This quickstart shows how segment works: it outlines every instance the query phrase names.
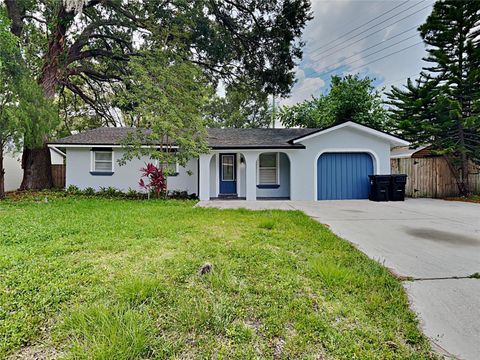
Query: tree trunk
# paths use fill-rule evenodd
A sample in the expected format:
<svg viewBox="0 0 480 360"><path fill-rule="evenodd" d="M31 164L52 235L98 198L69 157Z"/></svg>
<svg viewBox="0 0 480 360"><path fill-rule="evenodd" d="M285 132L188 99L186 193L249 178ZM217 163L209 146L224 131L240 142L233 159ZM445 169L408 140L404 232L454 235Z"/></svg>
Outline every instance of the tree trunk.
<svg viewBox="0 0 480 360"><path fill-rule="evenodd" d="M61 6L57 16L57 24L48 44L48 50L45 55L41 75L38 81L46 98L54 98L61 77L62 67L61 63L62 58L65 54L65 47L66 33L67 29L66 24L73 19L73 13L65 10L64 6ZM44 134L42 147L34 148L24 147L22 159L22 165L24 172L21 187L22 190L35 190L52 188L53 184L51 172L51 158L49 149L47 145L48 138L48 134Z"/></svg>
<svg viewBox="0 0 480 360"><path fill-rule="evenodd" d="M470 188L469 175L469 161L464 151L462 151L461 154L460 158L461 162L461 178L462 188L460 189L462 197L463 196L470 196L472 193Z"/></svg>
<svg viewBox="0 0 480 360"><path fill-rule="evenodd" d="M459 80L457 84L457 100L459 101L461 108L461 119L457 119L457 124L459 136L461 175L461 185L460 192L462 196L471 196L469 180L469 159L466 152L466 147L464 123L464 119L468 118L469 115L468 110L469 109L467 97L465 95L465 86L466 80L464 76L464 43L466 39L466 34L468 34L469 28L465 26L463 18L460 18L458 25L459 36L458 45L458 71L457 75Z"/></svg>
<svg viewBox="0 0 480 360"><path fill-rule="evenodd" d="M50 150L47 145L48 135L44 133L43 138L43 142L41 146L37 148L24 147L22 158L23 177L20 189L23 190L32 190L49 189L53 187ZM52 98L55 96L56 83L58 80L58 72L54 62L48 62L44 67L40 81L45 97Z"/></svg>
<svg viewBox="0 0 480 360"><path fill-rule="evenodd" d="M4 149L0 148L0 200L4 199L5 197L5 174L4 163L3 165L4 159L3 150Z"/></svg>
<svg viewBox="0 0 480 360"><path fill-rule="evenodd" d="M51 158L48 146L44 143L43 147L34 149L24 148L22 159L22 167L24 171L23 179L19 190L36 190L52 188L53 184L51 168Z"/></svg>

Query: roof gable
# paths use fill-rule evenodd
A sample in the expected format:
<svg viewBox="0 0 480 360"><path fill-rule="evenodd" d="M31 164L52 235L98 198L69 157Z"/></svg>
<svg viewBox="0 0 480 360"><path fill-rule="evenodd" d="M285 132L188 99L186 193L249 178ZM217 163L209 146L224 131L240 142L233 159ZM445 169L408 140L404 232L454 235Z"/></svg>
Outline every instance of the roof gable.
<svg viewBox="0 0 480 360"><path fill-rule="evenodd" d="M350 121L337 125L331 126L327 128L317 130L309 134L304 135L291 140L292 143L295 144L300 143L308 139L344 128L352 128L376 137L381 138L388 141L393 146L405 146L410 144L409 142L393 135L377 130L367 126L356 123L352 121Z"/></svg>

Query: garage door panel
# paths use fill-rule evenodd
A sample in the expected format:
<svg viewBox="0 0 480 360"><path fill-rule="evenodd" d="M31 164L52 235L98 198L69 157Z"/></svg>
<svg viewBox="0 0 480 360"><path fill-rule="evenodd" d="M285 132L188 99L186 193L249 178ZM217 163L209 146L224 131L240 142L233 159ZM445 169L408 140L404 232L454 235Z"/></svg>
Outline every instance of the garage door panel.
<svg viewBox="0 0 480 360"><path fill-rule="evenodd" d="M362 199L368 198L369 186L369 180L368 176L373 174L373 162L371 156L366 153L325 153L320 156L317 163L317 192L319 200Z"/></svg>

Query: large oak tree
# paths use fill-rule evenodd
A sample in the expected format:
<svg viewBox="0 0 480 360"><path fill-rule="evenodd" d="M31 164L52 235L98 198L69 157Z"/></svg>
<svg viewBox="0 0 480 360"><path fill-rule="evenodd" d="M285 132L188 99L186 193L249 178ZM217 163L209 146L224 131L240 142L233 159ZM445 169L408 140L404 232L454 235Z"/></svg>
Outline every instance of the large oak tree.
<svg viewBox="0 0 480 360"><path fill-rule="evenodd" d="M146 49L160 49L176 52L192 63L200 66L213 84L221 80L228 85L246 78L269 94L287 95L294 81L294 62L302 56L300 36L305 25L310 18L310 5L308 0L193 0L154 0L150 1L130 0L4 0L12 23L11 32L22 39L31 69L36 76L46 98L65 98L79 100L108 125L117 125L108 96L116 84L123 83L131 57ZM45 132L43 147L25 147L23 156L24 176L21 188L30 189L51 187L49 152L45 144L50 134Z"/></svg>

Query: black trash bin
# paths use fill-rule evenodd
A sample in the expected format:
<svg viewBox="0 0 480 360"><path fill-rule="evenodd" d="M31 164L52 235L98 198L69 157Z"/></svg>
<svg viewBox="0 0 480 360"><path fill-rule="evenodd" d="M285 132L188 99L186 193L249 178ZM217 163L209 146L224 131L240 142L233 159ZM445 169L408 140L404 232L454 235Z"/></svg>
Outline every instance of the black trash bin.
<svg viewBox="0 0 480 360"><path fill-rule="evenodd" d="M391 182L390 175L369 175L370 183L370 188L369 199L373 201L389 201L390 191L390 184Z"/></svg>
<svg viewBox="0 0 480 360"><path fill-rule="evenodd" d="M405 199L405 188L407 179L407 175L405 174L393 174L395 175L391 175L390 194L390 200L393 201L404 201Z"/></svg>

